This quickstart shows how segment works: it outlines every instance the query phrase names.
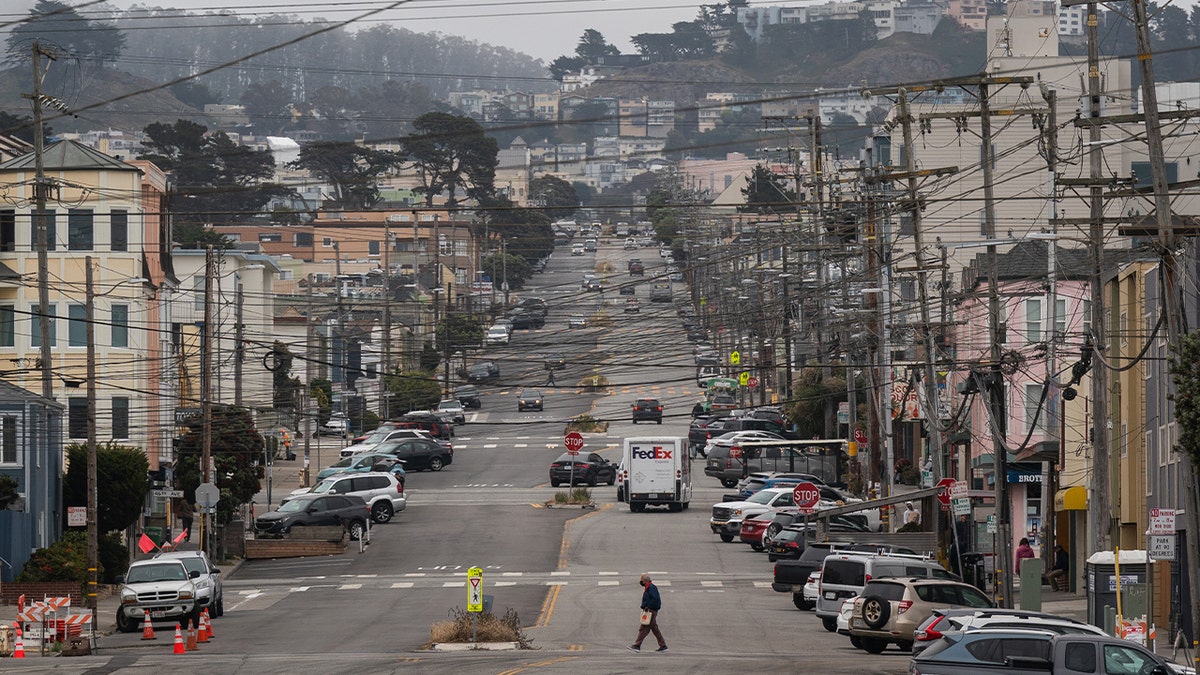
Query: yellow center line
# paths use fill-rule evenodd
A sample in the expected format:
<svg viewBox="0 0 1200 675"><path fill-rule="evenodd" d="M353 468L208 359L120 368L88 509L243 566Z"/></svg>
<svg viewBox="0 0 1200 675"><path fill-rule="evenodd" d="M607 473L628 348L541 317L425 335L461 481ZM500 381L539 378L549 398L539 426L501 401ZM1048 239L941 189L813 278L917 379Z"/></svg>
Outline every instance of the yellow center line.
<svg viewBox="0 0 1200 675"><path fill-rule="evenodd" d="M514 675L525 671L530 668L553 665L567 661L575 660L580 657L572 656L560 657L539 662L531 663L526 665L500 672L498 675Z"/></svg>
<svg viewBox="0 0 1200 675"><path fill-rule="evenodd" d="M534 627L545 627L547 626L562 586L560 585L555 585L548 588L545 600L544 600L538 620Z"/></svg>

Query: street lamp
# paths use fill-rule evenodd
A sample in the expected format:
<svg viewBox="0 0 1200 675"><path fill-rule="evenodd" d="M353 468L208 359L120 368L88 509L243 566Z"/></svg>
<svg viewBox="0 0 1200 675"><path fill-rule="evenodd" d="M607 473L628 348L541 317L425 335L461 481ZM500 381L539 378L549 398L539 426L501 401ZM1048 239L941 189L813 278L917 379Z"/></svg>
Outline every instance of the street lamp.
<svg viewBox="0 0 1200 675"><path fill-rule="evenodd" d="M97 628L98 539L98 496L96 410L96 370L94 300L96 296L94 290L92 257L88 255L85 259L86 272L85 299L86 381L87 502L87 585L85 603L92 613L92 630ZM145 283L147 279L133 278L120 281L102 296L106 295L122 285L132 283Z"/></svg>

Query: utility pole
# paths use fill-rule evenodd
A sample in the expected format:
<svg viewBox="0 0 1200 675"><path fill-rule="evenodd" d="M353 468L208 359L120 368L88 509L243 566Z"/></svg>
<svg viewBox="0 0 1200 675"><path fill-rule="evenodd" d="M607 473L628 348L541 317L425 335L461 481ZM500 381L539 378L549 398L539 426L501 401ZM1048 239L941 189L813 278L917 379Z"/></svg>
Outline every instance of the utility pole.
<svg viewBox="0 0 1200 675"><path fill-rule="evenodd" d="M313 293L312 288L313 276L310 272L306 277L305 347L305 363L306 381L302 397L304 427L304 457L302 473L303 487L308 487L310 483L310 460L313 412L311 401L311 385L314 373L314 361L312 340L313 328Z"/></svg>
<svg viewBox="0 0 1200 675"><path fill-rule="evenodd" d="M207 244L205 264L204 313L201 337L201 382L202 444L201 467L202 484L216 484L212 464L212 404L211 389L212 385L213 315L213 288L215 281L215 266L213 246ZM202 524L204 535L201 542L203 550L211 556L212 520L207 512L202 514Z"/></svg>
<svg viewBox="0 0 1200 675"><path fill-rule="evenodd" d="M43 55L52 61L57 58L35 41L32 46L33 78L33 93L27 97L32 100L33 116L35 179L33 187L35 208L37 247L39 335L41 340L39 355L43 399L53 400L52 364L49 295L48 242L47 219L51 216L47 212L47 196L50 186L45 174L42 106L43 102L41 87L44 75L41 69L41 60Z"/></svg>
<svg viewBox="0 0 1200 675"><path fill-rule="evenodd" d="M387 377L390 372L391 354L391 346L390 281L391 277L390 258L390 250L393 244L390 229L390 221L385 217L385 237L383 251L383 278L382 311L383 326L382 345L383 362L380 374L380 396L378 410L379 417L383 420L389 419L388 410Z"/></svg>
<svg viewBox="0 0 1200 675"><path fill-rule="evenodd" d="M1057 91L1047 88L1042 91L1049 110L1045 128L1046 146L1048 211L1050 215L1051 235L1047 250L1048 300L1049 326L1047 344L1046 371L1047 387L1050 391L1045 392L1046 415L1044 438L1047 444L1060 445L1059 422L1061 410L1055 376L1057 369L1057 348L1060 337L1057 326L1059 320L1057 290L1057 109ZM1053 569L1053 545L1056 540L1054 501L1057 474L1053 461L1044 463L1042 487L1043 521L1046 534L1043 547L1044 557L1047 563L1044 569Z"/></svg>
<svg viewBox="0 0 1200 675"><path fill-rule="evenodd" d="M92 629L97 627L98 539L98 469L96 415L96 391L97 381L96 364L93 265L91 256L86 256L85 334L87 347L86 380L87 427L86 431L87 453L86 467L87 479L87 577L86 604L92 614Z"/></svg>
<svg viewBox="0 0 1200 675"><path fill-rule="evenodd" d="M235 407L241 410L243 399L242 373L244 354L244 332L243 317L244 287L240 280L237 283L235 301L235 336L234 359L234 379Z"/></svg>

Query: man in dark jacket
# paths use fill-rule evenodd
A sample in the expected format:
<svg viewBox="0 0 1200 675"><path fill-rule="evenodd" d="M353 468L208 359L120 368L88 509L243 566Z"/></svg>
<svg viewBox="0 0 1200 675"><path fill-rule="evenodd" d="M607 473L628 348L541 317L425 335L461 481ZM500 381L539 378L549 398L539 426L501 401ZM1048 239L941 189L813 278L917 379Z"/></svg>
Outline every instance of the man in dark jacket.
<svg viewBox="0 0 1200 675"><path fill-rule="evenodd" d="M657 615L661 608L661 597L657 588L653 584L648 574L642 574L639 583L644 589L641 602L641 608L643 612L649 612L650 619L648 623L640 625L635 643L629 646L630 651L640 652L642 642L650 633L654 635L659 645L657 652L667 652L668 648L657 624Z"/></svg>

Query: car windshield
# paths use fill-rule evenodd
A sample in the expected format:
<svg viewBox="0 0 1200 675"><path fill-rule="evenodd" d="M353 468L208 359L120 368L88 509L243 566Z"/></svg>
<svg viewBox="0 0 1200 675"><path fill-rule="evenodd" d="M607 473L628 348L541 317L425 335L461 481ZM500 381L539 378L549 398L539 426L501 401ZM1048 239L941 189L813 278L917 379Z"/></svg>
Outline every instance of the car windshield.
<svg viewBox="0 0 1200 675"><path fill-rule="evenodd" d="M183 565L178 562L166 562L158 564L150 564L131 567L126 578L126 583L149 583L165 581L180 581L186 579L188 576Z"/></svg>
<svg viewBox="0 0 1200 675"><path fill-rule="evenodd" d="M521 396L521 397L526 399L531 398L541 398L541 393L537 390L523 390Z"/></svg>
<svg viewBox="0 0 1200 675"><path fill-rule="evenodd" d="M778 493L765 491L756 493L747 499L746 501L750 503L763 504L768 504L777 497Z"/></svg>
<svg viewBox="0 0 1200 675"><path fill-rule="evenodd" d="M456 401L441 401L438 406L439 410L454 410L459 409L462 407L460 402Z"/></svg>
<svg viewBox="0 0 1200 675"><path fill-rule="evenodd" d="M295 513L304 511L311 502L313 500L303 500L297 499L288 502L280 506L277 511L281 513Z"/></svg>
<svg viewBox="0 0 1200 675"><path fill-rule="evenodd" d="M369 436L361 442L364 444L378 444L385 440L394 429L383 429L377 430L369 435Z"/></svg>
<svg viewBox="0 0 1200 675"><path fill-rule="evenodd" d="M316 494L326 493L337 481L329 480L324 480L319 483L314 487L309 491Z"/></svg>

